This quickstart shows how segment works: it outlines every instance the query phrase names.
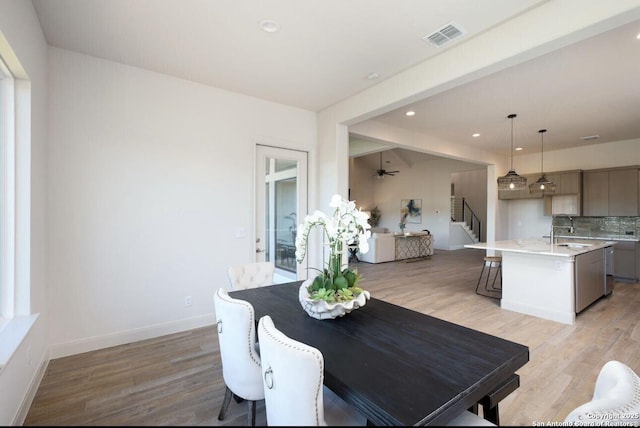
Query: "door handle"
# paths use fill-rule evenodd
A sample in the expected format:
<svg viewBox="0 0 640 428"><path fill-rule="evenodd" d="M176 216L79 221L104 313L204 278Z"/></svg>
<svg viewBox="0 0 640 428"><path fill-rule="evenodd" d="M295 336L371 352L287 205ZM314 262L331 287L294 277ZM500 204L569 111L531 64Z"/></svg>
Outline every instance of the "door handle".
<svg viewBox="0 0 640 428"><path fill-rule="evenodd" d="M266 251L267 250L257 248L256 251L256 253L261 253Z"/></svg>

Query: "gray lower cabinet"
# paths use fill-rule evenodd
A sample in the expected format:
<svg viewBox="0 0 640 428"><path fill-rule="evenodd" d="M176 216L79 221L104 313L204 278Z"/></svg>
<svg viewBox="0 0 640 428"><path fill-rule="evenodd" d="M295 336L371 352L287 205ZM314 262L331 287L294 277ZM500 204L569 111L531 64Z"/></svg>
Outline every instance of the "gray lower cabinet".
<svg viewBox="0 0 640 428"><path fill-rule="evenodd" d="M618 279L636 281L640 275L638 271L640 254L640 245L638 242L628 241L617 241L614 247L614 276Z"/></svg>
<svg viewBox="0 0 640 428"><path fill-rule="evenodd" d="M613 273L615 279L627 282L637 282L640 278L640 242L632 241L623 241L612 239L615 244L613 247L614 254ZM564 236L561 239L570 241L573 239L584 239L582 238L572 238Z"/></svg>
<svg viewBox="0 0 640 428"><path fill-rule="evenodd" d="M575 312L579 313L592 303L604 295L605 283L604 249L600 249L575 256Z"/></svg>

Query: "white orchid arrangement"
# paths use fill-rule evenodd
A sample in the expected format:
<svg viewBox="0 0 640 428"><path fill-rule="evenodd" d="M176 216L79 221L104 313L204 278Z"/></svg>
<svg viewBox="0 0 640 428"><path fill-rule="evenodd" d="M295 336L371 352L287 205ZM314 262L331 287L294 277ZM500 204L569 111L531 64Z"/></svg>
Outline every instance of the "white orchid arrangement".
<svg viewBox="0 0 640 428"><path fill-rule="evenodd" d="M345 246L356 244L361 253L369 252L368 239L371 234L368 221L369 215L357 208L354 201L344 200L340 195L336 194L331 199L329 206L334 209L333 215L329 216L317 210L312 214L306 216L303 224L299 224L295 242L296 248L296 259L299 264L306 258L309 234L314 227L319 226L324 229L324 238L328 241L329 249L329 260L326 267L322 269L308 289L310 297L315 300L324 300L328 302L333 302L351 300L363 291L356 284L360 278L356 268L352 270L342 265L342 257Z"/></svg>

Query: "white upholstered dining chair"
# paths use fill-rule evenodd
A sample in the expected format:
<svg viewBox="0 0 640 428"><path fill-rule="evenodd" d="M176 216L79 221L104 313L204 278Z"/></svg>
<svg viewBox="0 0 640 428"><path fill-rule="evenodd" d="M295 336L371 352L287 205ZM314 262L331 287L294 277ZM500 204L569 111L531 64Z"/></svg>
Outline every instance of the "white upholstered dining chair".
<svg viewBox="0 0 640 428"><path fill-rule="evenodd" d="M640 426L640 378L630 367L620 361L612 360L606 363L599 372L594 389L592 400L581 405L568 414L564 421L565 425L615 425Z"/></svg>
<svg viewBox="0 0 640 428"><path fill-rule="evenodd" d="M264 393L261 369L260 358L256 351L255 315L253 307L249 302L230 297L224 288L219 288L214 296L215 311L217 320L217 329L225 390L225 396L217 419L223 421L232 397L235 396L248 402L248 424L254 427L256 415L256 401L264 400Z"/></svg>
<svg viewBox="0 0 640 428"><path fill-rule="evenodd" d="M259 287L267 285L272 285L274 281L275 266L273 262L253 262L240 265L230 266L228 269L228 276L230 281L231 289L236 290Z"/></svg>
<svg viewBox="0 0 640 428"><path fill-rule="evenodd" d="M282 426L316 426L325 425L348 426L366 426L366 418L359 414L357 410L348 404L323 385L324 375L324 357L318 349L290 338L276 328L270 316L266 315L260 319L258 327L258 339L260 344L267 424Z"/></svg>
<svg viewBox="0 0 640 428"><path fill-rule="evenodd" d="M452 420L447 423L446 426L467 426L465 427L474 426L497 426L497 425L485 419L477 414L473 413L469 411L464 411L457 416Z"/></svg>

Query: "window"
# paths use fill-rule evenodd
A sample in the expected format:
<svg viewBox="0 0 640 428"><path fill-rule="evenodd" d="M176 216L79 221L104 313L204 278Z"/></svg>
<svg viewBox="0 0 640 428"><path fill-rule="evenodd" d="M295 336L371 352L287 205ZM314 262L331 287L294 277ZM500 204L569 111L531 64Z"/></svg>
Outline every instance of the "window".
<svg viewBox="0 0 640 428"><path fill-rule="evenodd" d="M13 308L9 307L12 300L13 290L12 276L10 267L13 259L13 250L10 240L13 219L10 215L12 204L8 199L13 197L10 188L11 180L9 175L14 166L10 162L13 145L13 129L12 125L14 114L13 92L14 90L13 79L5 63L0 56L0 328L13 314Z"/></svg>
<svg viewBox="0 0 640 428"><path fill-rule="evenodd" d="M38 314L31 312L30 278L31 230L30 215L31 207L31 82L16 56L0 32L0 375L38 318Z"/></svg>

